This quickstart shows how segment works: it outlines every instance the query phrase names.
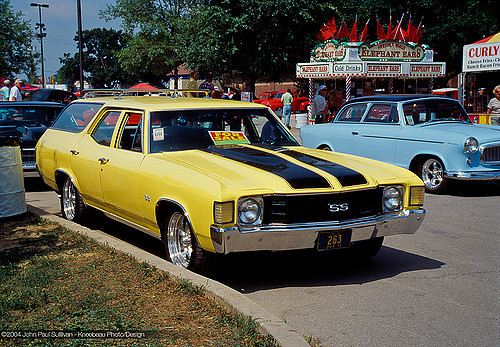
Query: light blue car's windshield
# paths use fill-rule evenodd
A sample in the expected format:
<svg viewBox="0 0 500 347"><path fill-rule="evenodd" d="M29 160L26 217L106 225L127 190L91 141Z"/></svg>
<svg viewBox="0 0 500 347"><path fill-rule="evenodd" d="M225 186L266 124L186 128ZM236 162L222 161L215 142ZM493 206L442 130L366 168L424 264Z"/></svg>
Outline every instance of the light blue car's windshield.
<svg viewBox="0 0 500 347"><path fill-rule="evenodd" d="M407 103L403 105L403 111L406 124L412 125L436 121L448 121L452 122L461 121L471 123L471 122L467 114L459 102L452 100L419 100L413 102Z"/></svg>
<svg viewBox="0 0 500 347"><path fill-rule="evenodd" d="M266 143L281 146L295 146L300 145L282 124L266 109L207 109L199 110L152 111L150 117L150 153L195 149L204 149L210 146L218 144L214 138L214 133L229 132L238 132L244 134L249 143Z"/></svg>

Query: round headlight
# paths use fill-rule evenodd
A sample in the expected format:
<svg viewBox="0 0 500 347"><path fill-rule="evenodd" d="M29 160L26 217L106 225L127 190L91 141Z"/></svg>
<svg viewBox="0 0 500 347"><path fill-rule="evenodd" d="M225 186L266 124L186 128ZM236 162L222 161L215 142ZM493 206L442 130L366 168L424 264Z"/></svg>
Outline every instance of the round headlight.
<svg viewBox="0 0 500 347"><path fill-rule="evenodd" d="M384 189L383 200L383 205L386 210L390 211L394 211L400 208L401 208L402 202L403 193L402 192L402 187L397 187L393 186L391 187L387 187Z"/></svg>
<svg viewBox="0 0 500 347"><path fill-rule="evenodd" d="M472 137L468 137L470 138L467 138L464 144L464 149L466 153L471 154L476 152L477 151L478 151L478 140Z"/></svg>
<svg viewBox="0 0 500 347"><path fill-rule="evenodd" d="M248 198L240 203L238 209L239 220L245 224L253 224L259 221L262 212L260 203L256 199L252 198Z"/></svg>

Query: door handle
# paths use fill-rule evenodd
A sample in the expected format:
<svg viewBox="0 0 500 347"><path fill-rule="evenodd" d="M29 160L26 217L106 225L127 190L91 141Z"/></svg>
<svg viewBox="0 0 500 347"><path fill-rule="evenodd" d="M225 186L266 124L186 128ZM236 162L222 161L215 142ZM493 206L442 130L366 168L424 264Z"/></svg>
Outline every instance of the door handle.
<svg viewBox="0 0 500 347"><path fill-rule="evenodd" d="M78 151L74 150L70 150L70 153L73 155L77 155L80 153Z"/></svg>
<svg viewBox="0 0 500 347"><path fill-rule="evenodd" d="M352 131L352 135L359 135L359 132L355 131Z"/></svg>
<svg viewBox="0 0 500 347"><path fill-rule="evenodd" d="M109 159L105 158L99 158L98 161L100 161L101 164L105 164L109 162Z"/></svg>

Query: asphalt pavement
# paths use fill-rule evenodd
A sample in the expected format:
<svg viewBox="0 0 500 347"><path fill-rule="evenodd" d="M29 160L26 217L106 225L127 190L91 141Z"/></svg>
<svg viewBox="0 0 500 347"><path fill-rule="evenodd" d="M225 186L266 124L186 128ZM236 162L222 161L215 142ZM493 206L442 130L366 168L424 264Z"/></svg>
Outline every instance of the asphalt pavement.
<svg viewBox="0 0 500 347"><path fill-rule="evenodd" d="M164 260L163 244L155 239L103 217L96 219L89 229L59 218L59 203L56 194L41 186L32 185L26 195L31 210L131 254L177 276L190 279L196 284L205 286L211 295L233 310L255 319L261 326L261 332L273 334L282 346L308 345L303 336L313 338L316 344L322 346L500 346L500 298L499 294L500 242L500 183L479 183L455 183L445 195L425 194L426 217L420 229L413 235L399 235L387 237L379 254L369 262L362 264L352 264L342 257L306 252L264 253L229 255L221 265L221 271L215 279L206 278L176 267Z"/></svg>

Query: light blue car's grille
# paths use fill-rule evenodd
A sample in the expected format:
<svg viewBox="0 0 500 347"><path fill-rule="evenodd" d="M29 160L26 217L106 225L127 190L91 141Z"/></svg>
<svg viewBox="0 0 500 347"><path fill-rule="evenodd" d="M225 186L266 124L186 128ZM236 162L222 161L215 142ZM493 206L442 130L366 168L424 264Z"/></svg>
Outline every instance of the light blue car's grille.
<svg viewBox="0 0 500 347"><path fill-rule="evenodd" d="M496 162L499 163L500 161L500 146L494 146L492 147L487 147L483 149L481 156L481 161L485 163L492 163Z"/></svg>

